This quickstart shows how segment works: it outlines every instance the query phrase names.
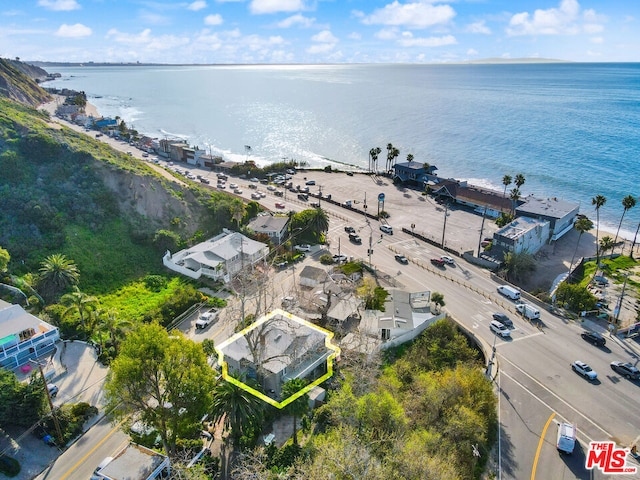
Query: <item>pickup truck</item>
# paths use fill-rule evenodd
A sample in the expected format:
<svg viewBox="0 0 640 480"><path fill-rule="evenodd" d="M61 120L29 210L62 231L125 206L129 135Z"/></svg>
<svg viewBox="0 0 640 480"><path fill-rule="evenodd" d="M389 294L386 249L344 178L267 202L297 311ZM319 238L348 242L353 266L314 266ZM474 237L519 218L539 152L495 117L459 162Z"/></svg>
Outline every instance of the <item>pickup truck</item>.
<svg viewBox="0 0 640 480"><path fill-rule="evenodd" d="M215 309L211 309L201 314L195 324L196 329L204 329L216 320L219 312Z"/></svg>

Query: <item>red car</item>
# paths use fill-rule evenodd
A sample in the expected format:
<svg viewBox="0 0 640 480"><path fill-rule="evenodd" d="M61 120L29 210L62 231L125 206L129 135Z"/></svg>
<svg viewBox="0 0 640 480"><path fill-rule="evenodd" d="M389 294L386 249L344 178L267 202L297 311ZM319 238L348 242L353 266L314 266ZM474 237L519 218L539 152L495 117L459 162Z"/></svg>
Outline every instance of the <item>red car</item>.
<svg viewBox="0 0 640 480"><path fill-rule="evenodd" d="M438 266L438 267L442 267L445 265L445 261L441 258L433 258L430 260L432 264Z"/></svg>
<svg viewBox="0 0 640 480"><path fill-rule="evenodd" d="M286 206L282 203L278 202L279 203L275 203L275 207L280 209L284 209L285 207Z"/></svg>

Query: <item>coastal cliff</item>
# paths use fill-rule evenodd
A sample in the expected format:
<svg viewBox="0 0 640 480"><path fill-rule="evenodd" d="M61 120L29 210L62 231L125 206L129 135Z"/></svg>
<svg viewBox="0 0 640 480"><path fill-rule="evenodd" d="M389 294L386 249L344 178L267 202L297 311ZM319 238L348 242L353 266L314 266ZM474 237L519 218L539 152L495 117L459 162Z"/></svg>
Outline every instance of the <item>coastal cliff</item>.
<svg viewBox="0 0 640 480"><path fill-rule="evenodd" d="M39 86L33 78L47 77L47 72L38 67L34 67L15 60L4 59L0 58L0 96L4 97L22 104L34 107L51 99L50 95Z"/></svg>

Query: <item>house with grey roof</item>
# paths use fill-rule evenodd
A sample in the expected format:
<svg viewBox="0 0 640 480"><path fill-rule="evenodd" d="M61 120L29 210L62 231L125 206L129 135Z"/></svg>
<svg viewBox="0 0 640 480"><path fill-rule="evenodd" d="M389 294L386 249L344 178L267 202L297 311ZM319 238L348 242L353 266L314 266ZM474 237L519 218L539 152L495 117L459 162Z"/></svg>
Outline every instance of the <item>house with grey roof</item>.
<svg viewBox="0 0 640 480"><path fill-rule="evenodd" d="M168 251L164 254L163 263L167 268L194 279L198 279L202 277L209 278L215 281L229 282L233 276L245 267L253 265L262 260L269 254L269 247L265 244L248 238L240 233L224 229L221 234L206 241L172 254Z"/></svg>
<svg viewBox="0 0 640 480"><path fill-rule="evenodd" d="M403 162L397 163L393 166L394 172L393 177L395 181L417 185L422 189L431 180L436 177L435 171L438 168L434 165L430 165L427 163L413 161L409 162Z"/></svg>
<svg viewBox="0 0 640 480"><path fill-rule="evenodd" d="M281 216L274 216L266 214L268 215L259 215L248 224L248 228L258 234L264 234L268 236L276 246L283 242L286 236L289 222L289 217L280 215Z"/></svg>
<svg viewBox="0 0 640 480"><path fill-rule="evenodd" d="M327 272L321 268L315 267L310 265L306 265L301 271L299 277L299 284L306 287L313 288L326 281L329 277Z"/></svg>
<svg viewBox="0 0 640 480"><path fill-rule="evenodd" d="M516 208L516 215L522 217L528 217L546 221L550 224L548 241L556 241L571 230L578 214L579 210L579 204L554 197L548 198L538 198L533 195L529 195L523 199L523 203Z"/></svg>
<svg viewBox="0 0 640 480"><path fill-rule="evenodd" d="M17 368L26 364L31 360L52 352L55 348L55 343L60 339L58 328L25 311L20 305L10 303L0 300L0 366L9 369Z"/></svg>
<svg viewBox="0 0 640 480"><path fill-rule="evenodd" d="M259 382L264 390L272 396L279 396L283 384L292 379L313 377L317 378L326 372L327 360L334 351L326 347L327 334L307 322L297 322L293 316L274 312L269 318L256 321L257 326L231 342L223 344L219 347L223 354L229 373L242 374ZM323 370L319 375L317 369Z"/></svg>
<svg viewBox="0 0 640 480"><path fill-rule="evenodd" d="M410 292L398 289L392 289L385 303L385 311L366 310L360 327L367 333L375 336L383 342L380 348L386 348L399 345L413 339L430 325L445 315L432 313L430 306L430 291L416 292Z"/></svg>

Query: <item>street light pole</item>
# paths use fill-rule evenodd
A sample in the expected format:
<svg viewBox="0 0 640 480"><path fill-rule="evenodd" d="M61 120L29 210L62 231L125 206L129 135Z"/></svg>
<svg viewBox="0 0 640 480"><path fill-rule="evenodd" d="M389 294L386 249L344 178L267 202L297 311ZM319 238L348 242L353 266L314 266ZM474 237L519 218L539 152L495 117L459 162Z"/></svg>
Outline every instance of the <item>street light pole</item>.
<svg viewBox="0 0 640 480"><path fill-rule="evenodd" d="M448 210L448 201L445 205L444 221L442 238L441 247L444 248L445 242L445 238L446 226Z"/></svg>
<svg viewBox="0 0 640 480"><path fill-rule="evenodd" d="M34 360L29 360L30 362L35 363L38 367L39 371L45 390L50 408L51 413L54 423L58 437L59 445L61 448L64 442L63 437L58 419L55 413L53 402L48 387L42 368L42 365L38 362Z"/></svg>

